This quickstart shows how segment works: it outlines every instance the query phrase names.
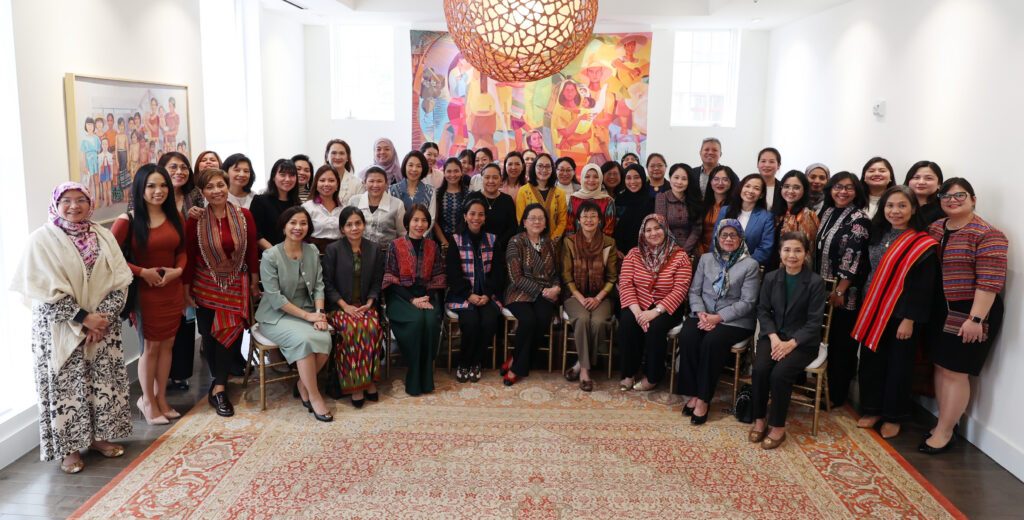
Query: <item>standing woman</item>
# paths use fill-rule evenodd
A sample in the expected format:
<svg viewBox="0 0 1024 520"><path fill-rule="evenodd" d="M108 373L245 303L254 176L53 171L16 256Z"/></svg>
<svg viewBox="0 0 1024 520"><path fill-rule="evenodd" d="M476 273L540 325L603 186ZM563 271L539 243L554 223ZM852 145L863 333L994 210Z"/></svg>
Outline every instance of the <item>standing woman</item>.
<svg viewBox="0 0 1024 520"><path fill-rule="evenodd" d="M311 219L305 209L294 205L283 212L278 221L284 240L263 253L260 265L260 275L264 292L254 316L260 327L260 331L280 347L280 352L288 363L295 363L299 373L297 388L304 406L320 421L329 422L334 419L317 387L317 375L328 359L331 347L331 338L325 313L324 286L318 250L313 244L304 243L312 228Z"/></svg>
<svg viewBox="0 0 1024 520"><path fill-rule="evenodd" d="M658 194L655 199L655 212L665 218L672 236L678 246L687 253L694 256L698 239L701 235L700 211L701 203L698 181L694 177L691 167L683 162L672 165L669 176L669 189Z"/></svg>
<svg viewBox="0 0 1024 520"><path fill-rule="evenodd" d="M614 199L605 191L601 169L595 164L584 165L581 175L582 187L572 194L569 198L566 233L572 233L578 231L578 223L576 218L583 203L590 201L597 205L602 215L602 232L610 237L614 234L616 210Z"/></svg>
<svg viewBox="0 0 1024 520"><path fill-rule="evenodd" d="M943 212L937 194L944 181L942 171L938 164L930 161L918 161L909 169L903 184L910 187L917 199L923 221L928 225L946 216Z"/></svg>
<svg viewBox="0 0 1024 520"><path fill-rule="evenodd" d="M467 184L470 178L475 174L475 163L476 157L474 151L471 149L466 149L458 154L458 159L460 163L463 175L467 177Z"/></svg>
<svg viewBox="0 0 1024 520"><path fill-rule="evenodd" d="M757 165L758 171L765 183L764 195L766 203L766 209L770 211L774 209L776 201L780 201L780 186L775 177L777 172L781 166L781 156L779 150L769 147L759 151Z"/></svg>
<svg viewBox="0 0 1024 520"><path fill-rule="evenodd" d="M168 420L181 417L166 401L166 389L172 363L172 350L184 310L183 286L180 279L186 265L186 259L183 226L171 191L172 179L164 168L148 163L137 171L132 187L133 200L138 201L131 214L122 214L114 223L111 230L120 245L128 242L128 250L132 252L132 263L128 264L134 276L139 277L137 308L133 309L135 326L139 330L143 346L138 365L139 377L142 394L137 405L149 425L167 424ZM193 348L189 349L190 354L194 352L194 332L193 328Z"/></svg>
<svg viewBox="0 0 1024 520"><path fill-rule="evenodd" d="M607 161L602 164L601 169L603 178L603 182L605 190L611 197L616 198L624 189L622 182L622 167L615 161Z"/></svg>
<svg viewBox="0 0 1024 520"><path fill-rule="evenodd" d="M479 381L481 377L481 361L483 353L496 334L500 312L495 302L500 280L500 273L495 267L495 254L499 250L496 235L484 231L483 227L486 220L486 204L479 197L471 197L464 205L463 211L464 221L461 231L453 235L453 247L449 247L446 254L446 265L450 287L447 296L446 307L457 314L461 333L460 354L456 374L458 382ZM497 178L498 166L492 163L481 172Z"/></svg>
<svg viewBox="0 0 1024 520"><path fill-rule="evenodd" d="M380 348L384 339L378 312L384 268L383 250L379 245L364 238L365 218L357 208L349 206L342 210L339 219L344 237L328 246L324 262L325 291L328 305L328 322L335 330L335 359L342 393L351 395L353 405L359 409L367 398L376 402L379 397L375 382L380 379L379 370L382 353Z"/></svg>
<svg viewBox="0 0 1024 520"><path fill-rule="evenodd" d="M402 201L406 210L413 204L421 204L431 209L431 218L435 217L433 210L436 206L434 185L423 181L423 174L428 171L428 161L422 153L414 150L406 155L401 164L401 174L404 179L388 188L388 193Z"/></svg>
<svg viewBox="0 0 1024 520"><path fill-rule="evenodd" d="M861 181L867 194L867 205L864 209L869 218L873 219L878 209L881 197L887 189L895 185L892 167L887 159L880 157L873 157L867 161L862 170Z"/></svg>
<svg viewBox="0 0 1024 520"><path fill-rule="evenodd" d="M460 221L462 205L468 193L469 178L464 175L461 162L455 158L449 158L444 164L444 173L445 179L436 197L436 203L435 213L437 217L433 230L436 241L444 248L449 247L449 238L455 233Z"/></svg>
<svg viewBox="0 0 1024 520"><path fill-rule="evenodd" d="M347 204L361 209L367 222L365 233L368 239L379 244L387 244L406 233L404 218L407 213L403 201L387 193L387 173L379 167L372 166L365 171L364 184L366 188L366 192L353 196Z"/></svg>
<svg viewBox="0 0 1024 520"><path fill-rule="evenodd" d="M809 182L803 173L796 170L790 170L783 177L779 183L781 187L780 192L781 199L780 203L775 205L772 211L775 218L776 237L780 237L792 231L802 231L811 240L816 237L819 226L819 221L815 212L808 206L810 190ZM814 258L814 246L810 244L804 251L808 258ZM777 264L773 261L771 268L776 268ZM775 243L780 243L777 238Z"/></svg>
<svg viewBox="0 0 1024 520"><path fill-rule="evenodd" d="M626 168L631 165L635 164L639 165L640 161L638 155L634 153L630 152L623 155L621 162L623 168Z"/></svg>
<svg viewBox="0 0 1024 520"><path fill-rule="evenodd" d="M808 205L816 214L820 214L823 204L825 193L825 187L829 181L830 171L827 166L821 163L813 163L806 168L805 173L809 183L810 191Z"/></svg>
<svg viewBox="0 0 1024 520"><path fill-rule="evenodd" d="M500 191L501 181L500 170L497 163L490 163L480 172L483 182L481 191L469 196L480 200L484 203L486 216L483 226L484 231L495 235L497 242L497 264L503 267L503 253L508 242L518 229L515 223L515 203L512 197Z"/></svg>
<svg viewBox="0 0 1024 520"><path fill-rule="evenodd" d="M847 401L851 382L857 371L858 342L852 339L851 334L862 294L860 288L867 269L865 255L871 224L870 220L861 208L867 203L860 181L851 172L839 172L831 178L824 191L825 195L818 234L815 239L815 253L814 264L822 278L836 280L837 284L833 293L829 295L829 303L834 309L831 323L828 367L829 393L833 407L841 406Z"/></svg>
<svg viewBox="0 0 1024 520"><path fill-rule="evenodd" d="M339 185L338 196L341 205L346 205L351 197L365 191L362 181L355 173L351 157L351 150L347 142L340 139L332 139L327 144L325 151L325 163L334 168L341 180Z"/></svg>
<svg viewBox="0 0 1024 520"><path fill-rule="evenodd" d="M940 242L942 302L936 308L939 319L931 328L934 332L929 342L928 356L935 365L935 385L939 411L937 425L917 448L928 455L946 451L952 445L956 425L966 409L970 398L970 375L979 375L1002 323L1004 309L1001 295L1006 279L1008 242L1006 236L975 213L977 199L972 185L964 178L953 178L944 182L939 191L942 209L949 217L930 224L929 234Z"/></svg>
<svg viewBox="0 0 1024 520"><path fill-rule="evenodd" d="M40 461L60 460L61 471L74 474L84 469L80 450L88 448L108 457L123 456L124 448L107 440L131 436L132 432L131 410L128 403L129 385L123 357L120 312L124 305L132 275L112 234L89 220L93 212L90 191L82 184L67 181L55 189L49 209L49 221L31 234L10 289L32 302L32 348L35 360L36 389L39 401Z"/></svg>
<svg viewBox="0 0 1024 520"><path fill-rule="evenodd" d="M776 449L783 443L786 435L785 424L793 385L809 364L818 356L821 340L821 332L826 296L823 279L807 267L809 241L806 235L799 231L784 233L780 238L780 257L784 268L767 273L762 285L757 309L761 335L757 344L752 374L752 403L754 424L747 436L750 442L761 442L762 449ZM770 411L768 405L769 395L772 401Z"/></svg>
<svg viewBox="0 0 1024 520"><path fill-rule="evenodd" d="M279 159L274 163L265 191L254 198L251 207L251 213L256 223L259 249L261 251L268 249L281 242L284 238L282 230L278 225L280 217L286 209L300 204L297 186L297 171L293 162L287 159Z"/></svg>
<svg viewBox="0 0 1024 520"><path fill-rule="evenodd" d="M186 305L197 307L197 327L203 339L204 350L213 380L207 399L220 416L233 416L234 410L225 391L233 358L240 357L242 331L248 326L250 293L259 295L259 282L256 225L250 212L228 201L228 174L219 169L208 169L198 176L198 184L207 202L202 216L186 221L186 252L188 260L183 279Z"/></svg>
<svg viewBox="0 0 1024 520"><path fill-rule="evenodd" d="M297 187L300 202L305 202L309 197L312 188L311 179L313 172L313 166L308 156L303 154L297 154L290 159L295 165L297 173Z"/></svg>
<svg viewBox="0 0 1024 520"><path fill-rule="evenodd" d="M747 253L742 227L737 220L730 219L719 222L712 251L701 256L689 289L690 315L685 321L678 338L681 357L678 393L691 397L683 409L683 415L692 416L691 423L697 426L706 422L718 380L733 345L753 335L755 324L755 310L760 282L759 264Z"/></svg>
<svg viewBox="0 0 1024 520"><path fill-rule="evenodd" d="M538 152L531 149L527 149L522 153L524 165L524 183L529 181L529 172L533 171L533 164L538 156Z"/></svg>
<svg viewBox="0 0 1024 520"><path fill-rule="evenodd" d="M385 172L386 178L386 185L394 184L401 181L401 173L399 163L393 142L387 138L381 137L374 142L373 151L374 163L359 173L359 179L365 182L366 176L370 169L375 167Z"/></svg>
<svg viewBox="0 0 1024 520"><path fill-rule="evenodd" d="M722 207L728 203L733 187L739 185L739 179L729 166L720 165L709 171L709 180L702 199L703 206L702 227L702 233L697 245L697 254L702 255L710 251L716 222Z"/></svg>
<svg viewBox="0 0 1024 520"><path fill-rule="evenodd" d="M229 180L228 192L228 200L240 208L249 209L255 195L252 191L255 178L252 174L252 167L250 159L241 153L237 153L231 155L226 158L221 168L226 172ZM200 173L205 170L199 170Z"/></svg>
<svg viewBox="0 0 1024 520"><path fill-rule="evenodd" d="M420 152L423 153L427 160L428 168L425 170L430 173L425 173L423 181L428 183L436 189L440 187L444 179L443 170L438 168L439 150L438 145L433 142L424 142L420 148Z"/></svg>
<svg viewBox="0 0 1024 520"><path fill-rule="evenodd" d="M555 244L559 242L566 229L567 215L567 200L565 192L556 186L553 173L554 163L550 155L541 153L533 164L528 185L522 187L517 194L516 200L517 220L522 222L525 209L532 204L540 204L544 209L549 220L547 225L548 235Z"/></svg>
<svg viewBox="0 0 1024 520"><path fill-rule="evenodd" d="M654 389L664 374L668 330L679 322L692 275L690 257L674 243L662 216L653 213L643 220L637 246L629 251L622 263L619 286L622 309L620 316L619 341L622 351L623 378L620 382L620 390L648 391ZM645 355L647 360L644 376L640 381L634 381Z"/></svg>
<svg viewBox="0 0 1024 520"><path fill-rule="evenodd" d="M667 163L663 156L659 153L652 153L648 155L646 166L646 170L649 177L649 187L652 199L658 194L669 189L669 186L665 178Z"/></svg>
<svg viewBox="0 0 1024 520"><path fill-rule="evenodd" d="M500 191L508 195L514 199L517 195L520 188L526 184L525 167L525 162L522 155L518 151L513 151L508 153L505 158Z"/></svg>
<svg viewBox="0 0 1024 520"><path fill-rule="evenodd" d="M862 428L873 428L879 421L883 422L880 432L883 438L892 438L899 433L901 423L911 418L913 408L911 394L912 373L919 334L928 318L937 275L937 241L929 236L918 212L917 200L910 189L904 186L895 186L885 192L879 202L879 211L872 220L872 230L868 247L870 269L865 286L866 294L853 330L853 338L861 342L859 380L862 416L856 425Z"/></svg>
<svg viewBox="0 0 1024 520"><path fill-rule="evenodd" d="M775 220L766 208L764 196L766 185L762 177L757 174L750 174L744 178L733 192L728 205L723 207L719 212L718 221L725 219L736 219L742 224L748 250L761 266L766 266L771 256L775 240Z"/></svg>
<svg viewBox="0 0 1024 520"><path fill-rule="evenodd" d="M473 174L470 180L470 192L480 191L482 185L482 181L480 174L485 166L494 161L493 152L488 148L484 147L477 150L474 157L474 167Z"/></svg>
<svg viewBox="0 0 1024 520"><path fill-rule="evenodd" d="M563 304L572 324L578 358L576 364L565 372L566 379L572 382L579 378L581 391L588 392L594 390L590 370L596 361L599 347L606 340L613 313L613 302L608 298L612 293L618 280L619 260L614 239L602 231L605 214L601 207L593 200L584 200L577 209L578 230L575 234L567 237L563 244L561 264L563 286L568 297Z"/></svg>
<svg viewBox="0 0 1024 520"><path fill-rule="evenodd" d="M310 240L318 249L322 255L328 246L340 237L339 218L342 208L338 195L338 188L341 181L336 170L328 164L319 168L313 178L312 185L314 191L309 194L309 198L301 205L310 216L312 229L310 236Z"/></svg>
<svg viewBox="0 0 1024 520"><path fill-rule="evenodd" d="M531 203L524 209L520 226L523 231L510 240L506 254L508 281L504 299L505 305L517 320L514 352L501 367L504 385L510 386L529 374L531 353L543 344L544 339L555 313L561 289L559 285L554 247L548 235L549 219L543 206L537 203ZM545 157L550 162L548 155L540 154L536 167Z"/></svg>
<svg viewBox="0 0 1024 520"><path fill-rule="evenodd" d="M157 165L166 170L170 177L174 195L175 209L185 218L197 218L201 213L205 203L201 193L195 186L193 171L186 156L178 152L166 152L161 157ZM129 204L129 211L134 208L133 204Z"/></svg>
<svg viewBox="0 0 1024 520"><path fill-rule="evenodd" d="M576 182L576 171L577 167L575 161L570 157L561 157L556 160L555 165L556 186L558 187L569 197L580 188L580 184Z"/></svg>
<svg viewBox="0 0 1024 520"><path fill-rule="evenodd" d="M446 287L444 258L435 242L424 237L430 228L431 220L428 209L421 205L413 205L405 215L405 227L409 229L408 235L391 241L387 247L382 287L387 290L387 312L391 327L409 367L405 378L405 388L407 395L416 396L434 391L433 370L433 361L440 337L440 317L443 291Z"/></svg>
<svg viewBox="0 0 1024 520"><path fill-rule="evenodd" d="M202 152L196 156L195 163L195 170L194 172L196 176L203 171L210 168L222 168L222 163L218 154L210 149Z"/></svg>
<svg viewBox="0 0 1024 520"><path fill-rule="evenodd" d="M619 196L615 199L617 215L617 220L614 235L618 252L621 257L637 246L637 237L641 235L641 224L646 217L654 212L654 200L649 189L644 168L638 164L633 164L625 168L624 179L624 189Z"/></svg>

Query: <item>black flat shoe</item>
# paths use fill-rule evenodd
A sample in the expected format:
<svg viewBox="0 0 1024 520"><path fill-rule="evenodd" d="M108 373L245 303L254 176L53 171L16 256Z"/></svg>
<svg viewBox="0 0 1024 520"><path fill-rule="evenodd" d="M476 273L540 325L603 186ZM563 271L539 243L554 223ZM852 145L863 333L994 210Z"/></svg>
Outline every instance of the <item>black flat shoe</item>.
<svg viewBox="0 0 1024 520"><path fill-rule="evenodd" d="M234 412L233 406L228 399L226 392L223 391L216 394L208 394L208 400L211 406L215 408L217 415L224 417L229 417L233 416Z"/></svg>
<svg viewBox="0 0 1024 520"><path fill-rule="evenodd" d="M919 452L930 455L935 455L940 454L949 450L953 445L956 438L955 433L944 446L937 448L931 446L927 444L924 439L917 448Z"/></svg>
<svg viewBox="0 0 1024 520"><path fill-rule="evenodd" d="M167 383L166 388L169 390L188 391L190 386L188 379L178 380L169 379Z"/></svg>
<svg viewBox="0 0 1024 520"><path fill-rule="evenodd" d="M353 406L357 409L361 409L365 403L365 398L363 399L358 399L360 400L352 399L351 401Z"/></svg>
<svg viewBox="0 0 1024 520"><path fill-rule="evenodd" d="M692 415L691 418L691 424L696 426L704 424L707 420L710 412L710 410L702 416Z"/></svg>
<svg viewBox="0 0 1024 520"><path fill-rule="evenodd" d="M368 393L368 392L363 395L365 395L365 399L372 402L378 402L379 400L379 394L378 392Z"/></svg>
<svg viewBox="0 0 1024 520"><path fill-rule="evenodd" d="M692 417L693 415L694 407L684 406L682 410L682 415L685 416Z"/></svg>
<svg viewBox="0 0 1024 520"><path fill-rule="evenodd" d="M332 422L335 418L329 412L322 415L315 412L311 410L316 420L323 422Z"/></svg>

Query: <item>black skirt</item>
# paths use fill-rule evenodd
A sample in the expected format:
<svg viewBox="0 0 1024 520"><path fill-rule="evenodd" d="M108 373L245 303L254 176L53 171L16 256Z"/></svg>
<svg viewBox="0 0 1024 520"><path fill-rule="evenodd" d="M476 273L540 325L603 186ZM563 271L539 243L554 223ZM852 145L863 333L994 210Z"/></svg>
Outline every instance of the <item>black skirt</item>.
<svg viewBox="0 0 1024 520"><path fill-rule="evenodd" d="M962 338L953 333L943 331L944 324L948 313L947 308L957 312L969 314L974 300L947 302L943 297L939 302L936 320L933 326L935 333L928 343L928 357L935 364L951 371L970 374L975 376L979 375L1002 323L1004 309L1001 296L997 295L990 311L987 322L988 336L984 341L973 343L964 343Z"/></svg>

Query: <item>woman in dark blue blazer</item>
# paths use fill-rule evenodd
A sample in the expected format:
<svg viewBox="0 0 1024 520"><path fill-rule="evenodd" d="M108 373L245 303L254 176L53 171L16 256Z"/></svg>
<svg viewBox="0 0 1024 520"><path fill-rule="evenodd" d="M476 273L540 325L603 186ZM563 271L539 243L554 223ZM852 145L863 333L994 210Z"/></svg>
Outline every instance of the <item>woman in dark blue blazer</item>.
<svg viewBox="0 0 1024 520"><path fill-rule="evenodd" d="M728 204L721 209L714 228L718 229L718 222L724 219L737 219L744 227L745 241L752 257L763 267L768 261L772 255L774 245L774 219L771 213L767 211L765 196L766 185L762 177L755 173L747 176L740 181L738 188L733 191Z"/></svg>

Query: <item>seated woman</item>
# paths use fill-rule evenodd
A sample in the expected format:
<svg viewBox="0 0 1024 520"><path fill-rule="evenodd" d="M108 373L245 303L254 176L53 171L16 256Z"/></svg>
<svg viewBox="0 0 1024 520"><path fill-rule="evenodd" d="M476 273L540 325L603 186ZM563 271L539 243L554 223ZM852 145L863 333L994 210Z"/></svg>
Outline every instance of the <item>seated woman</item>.
<svg viewBox="0 0 1024 520"><path fill-rule="evenodd" d="M655 199L655 213L664 216L672 236L678 246L691 255L695 254L697 242L701 235L701 228L702 224L700 218L701 195L699 191L699 183L689 165L682 163L676 163L671 167L669 175L669 189L659 192Z"/></svg>
<svg viewBox="0 0 1024 520"><path fill-rule="evenodd" d="M327 422L334 420L317 386L317 374L328 360L331 344L324 304L324 287L318 249L314 245L302 243L312 231L311 218L303 207L290 207L281 214L279 228L285 240L264 252L260 264L260 273L264 292L254 316L263 334L280 347L280 352L288 362L296 364L300 379L297 386L304 406L312 412L317 420Z"/></svg>
<svg viewBox="0 0 1024 520"><path fill-rule="evenodd" d="M851 336L860 343L859 384L862 415L857 425L862 428L872 428L881 420L880 434L884 439L898 435L902 422L909 420L913 412L912 377L919 336L924 330L923 324L928 320L937 282L937 241L926 233L927 226L921 218L916 197L907 186L893 186L885 191L878 202L878 211L872 219L872 228L867 249L870 268L865 286L866 293Z"/></svg>
<svg viewBox="0 0 1024 520"><path fill-rule="evenodd" d="M529 373L531 352L541 346L555 312L561 289L558 282L557 265L552 242L548 235L549 227L549 218L543 206L536 202L526 206L522 214L521 228L524 230L512 238L507 246L506 257L509 281L504 300L505 305L518 321L515 337L515 351L500 368L506 386L511 386L521 377L526 377Z"/></svg>
<svg viewBox="0 0 1024 520"><path fill-rule="evenodd" d="M768 265L774 246L774 219L767 209L765 199L766 184L760 174L750 174L741 181L729 199L729 204L721 209L718 217L718 221L725 219L735 219L739 221L744 229L745 240L751 255L763 266Z"/></svg>
<svg viewBox="0 0 1024 520"><path fill-rule="evenodd" d="M381 167L371 166L365 172L364 184L366 191L351 197L347 204L356 207L362 211L367 223L365 233L368 239L378 244L386 244L406 233L404 216L406 212L404 202L386 192L388 175Z"/></svg>
<svg viewBox="0 0 1024 520"><path fill-rule="evenodd" d="M430 228L431 220L428 209L420 204L414 204L406 214L404 225L409 230L407 236L393 240L387 247L383 280L383 288L387 290L387 315L400 349L408 364L405 382L406 393L413 396L434 391L433 362L439 341L442 294L446 286L444 259L439 247L433 240L426 239L425 235Z"/></svg>
<svg viewBox="0 0 1024 520"><path fill-rule="evenodd" d="M665 370L664 361L668 330L680 321L682 304L690 285L692 271L689 257L671 238L664 217L652 213L642 221L638 245L629 251L622 263L619 285L619 291L622 310L620 315L619 342L622 353L623 378L620 382L620 390L636 389L642 391L652 390L663 377ZM648 360L642 381L635 381L644 354Z"/></svg>
<svg viewBox="0 0 1024 520"><path fill-rule="evenodd" d="M339 216L342 210L338 194L338 190L340 183L340 177L335 169L329 165L323 165L317 171L311 182L312 189L308 199L302 205L311 216L314 230L310 236L310 240L318 249L322 255L327 247L341 236L339 228Z"/></svg>
<svg viewBox="0 0 1024 520"><path fill-rule="evenodd" d="M756 349L752 380L752 403L754 424L748 435L749 442L762 442L762 449L772 449L779 447L785 439L785 425L793 384L810 362L817 357L821 340L821 326L825 308L826 292L823 280L806 265L810 240L801 232L788 232L781 237L780 256L784 268L769 272L763 280L757 309L760 334ZM768 409L769 395L771 399L770 416Z"/></svg>
<svg viewBox="0 0 1024 520"><path fill-rule="evenodd" d="M597 205L602 214L603 225L602 230L604 235L613 236L616 222L616 209L615 202L605 189L603 182L603 175L600 168L595 164L584 165L581 176L582 187L573 193L569 198L566 232L570 233L578 231L578 223L576 217L582 204L589 201Z"/></svg>
<svg viewBox="0 0 1024 520"><path fill-rule="evenodd" d="M482 230L486 219L486 205L481 198L471 197L463 207L464 224L461 231L452 236L453 243L446 253L447 272L449 276L450 287L447 296L447 307L458 315L461 334L460 353L456 374L458 382L479 381L481 377L481 356L496 333L500 312L495 300L500 280L499 271L494 268L495 253L498 247L496 235ZM492 163L481 172L497 177L497 167Z"/></svg>
<svg viewBox="0 0 1024 520"><path fill-rule="evenodd" d="M379 379L380 347L384 338L376 305L380 298L384 266L383 250L381 246L364 238L365 220L361 211L350 205L342 210L339 219L343 238L334 242L327 247L323 265L329 324L335 329L335 360L342 393L351 395L353 405L360 409L366 400L377 401L379 396L374 382Z"/></svg>
<svg viewBox="0 0 1024 520"><path fill-rule="evenodd" d="M611 323L613 310L613 301L609 298L618 280L619 260L614 239L602 231L604 215L598 203L586 199L579 206L575 220L578 225L577 233L567 236L563 243L561 264L563 285L569 298L564 301L564 308L572 324L578 358L577 363L565 372L566 379L570 381L580 380L579 386L582 391L589 392L593 390L593 382L590 376L590 369L596 361L599 346L607 339L608 328Z"/></svg>
<svg viewBox="0 0 1024 520"><path fill-rule="evenodd" d="M704 424L709 414L709 405L714 395L719 376L729 357L731 346L753 335L755 324L755 308L760 282L759 263L748 255L741 225L737 220L728 219L720 222L711 251L701 257L689 289L690 315L686 320L678 338L681 358L678 393L691 397L681 412L690 417L693 425Z"/></svg>

